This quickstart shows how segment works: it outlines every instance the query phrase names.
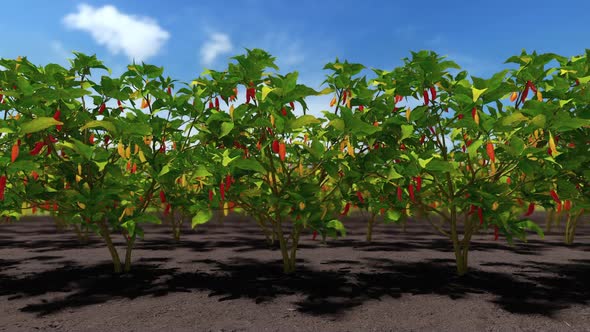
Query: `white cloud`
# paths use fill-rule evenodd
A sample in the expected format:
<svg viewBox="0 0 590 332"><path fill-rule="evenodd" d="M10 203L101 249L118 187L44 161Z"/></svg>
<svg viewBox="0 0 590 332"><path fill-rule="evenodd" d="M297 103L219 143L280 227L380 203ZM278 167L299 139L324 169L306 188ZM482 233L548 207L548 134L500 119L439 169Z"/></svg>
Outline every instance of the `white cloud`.
<svg viewBox="0 0 590 332"><path fill-rule="evenodd" d="M219 33L212 33L209 38L203 45L201 49L201 60L204 64L208 65L212 63L218 56L225 53L229 53L233 47L230 39L227 34Z"/></svg>
<svg viewBox="0 0 590 332"><path fill-rule="evenodd" d="M106 5L102 7L96 8L86 4L82 4L78 6L78 12L69 14L63 18L63 22L67 27L84 31L89 32L98 44L105 45L110 52L114 54L123 53L131 59L138 61L142 61L157 54L171 34L164 30L153 19L145 17L139 17L119 12L114 6Z"/></svg>

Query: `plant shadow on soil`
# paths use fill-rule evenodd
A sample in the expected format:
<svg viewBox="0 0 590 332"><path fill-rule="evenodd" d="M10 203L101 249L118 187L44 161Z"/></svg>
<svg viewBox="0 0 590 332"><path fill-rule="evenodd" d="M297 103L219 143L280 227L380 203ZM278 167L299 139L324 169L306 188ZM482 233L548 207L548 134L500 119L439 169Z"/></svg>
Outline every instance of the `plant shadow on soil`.
<svg viewBox="0 0 590 332"><path fill-rule="evenodd" d="M266 303L293 295L297 296L293 305L303 314L323 316L338 316L369 301L399 298L406 294L420 295L431 294L457 299L485 294L502 309L515 314L536 314L551 317L558 311L577 304L588 304L590 297L590 260L569 260L559 264L528 260L515 262L491 261L481 263L480 267L505 267L517 271L513 273L485 270L472 266L467 276L457 277L450 243L418 228L401 235L398 230L386 230L379 233L378 240L370 244L364 242L361 235L364 224L359 223L356 229L353 224L349 232L357 237L342 239L328 243L327 247L336 249L347 247L351 250L378 253L372 257L357 259L314 260L316 268L309 262L299 259L297 273L290 276L283 275L281 261L240 257L239 252L271 250L278 256L277 248L270 248L262 238L243 236L243 228L237 233L235 225L224 233L216 226L194 232L178 243L165 238L149 238L137 244L137 249L170 256L171 245L194 252L204 253L220 248L231 249L229 257L220 260L204 259L188 260L200 268L194 272L164 266L170 259L179 263L178 258L156 257L136 259L130 273L118 276L113 274L111 263L81 266L70 258L67 249L89 246L77 244L74 238L67 240L46 237L29 241L22 241L18 238L2 239L0 247L21 248L33 253L55 250L64 254L39 254L26 259L33 264L41 264L50 267L40 272L22 274L9 272L26 263L11 259L0 259L0 297L9 300L30 298L33 303L27 303L19 310L41 316L51 315L65 310L100 304L119 299L131 300L146 297L159 297L182 292L195 292L204 293L221 301L245 299L258 303ZM535 258L551 248L562 246L553 238L542 241L532 240L525 246L510 247L497 243L478 241L473 243L473 251L511 250L515 254ZM435 251L450 254L446 259L424 259L417 262L400 261L380 257L379 251L390 252ZM302 243L301 248L314 248L319 251L318 244ZM578 244L577 250L588 250L589 244Z"/></svg>
<svg viewBox="0 0 590 332"><path fill-rule="evenodd" d="M380 300L387 296L397 299L404 294L435 294L457 299L470 295L487 293L495 296L493 302L508 312L520 314L538 314L550 317L557 311L575 304L587 304L590 297L590 285L586 282L590 277L590 260L581 260L571 264L543 264L535 262L527 262L525 268L537 271L549 271L552 275L543 276L537 275L529 280L518 280L510 274L484 271L472 269L467 276L456 277L452 259L440 259L417 263L399 262L388 259L369 259L364 263L378 270L370 273L353 273L346 267L331 271L309 270L302 265L294 276L283 276L279 262L265 262L252 259L231 260L227 262L217 262L201 259L198 263L211 265L212 270L207 272L181 272L174 268L166 269L154 264L162 259L154 258L135 265L132 272L126 275L115 276L111 273L112 265L105 264L89 267L80 267L70 262L66 266L20 278L0 276L0 296L6 296L10 299L48 295L50 299L27 305L19 310L43 316L64 310L103 303L116 299L133 299L146 296L158 297L177 292L205 292L221 301L245 298L260 303L270 301L282 296L299 295L302 299L294 303L300 312L312 315L339 315L370 300ZM342 265L353 265L363 263L352 261L337 261ZM490 263L501 266L505 263Z"/></svg>

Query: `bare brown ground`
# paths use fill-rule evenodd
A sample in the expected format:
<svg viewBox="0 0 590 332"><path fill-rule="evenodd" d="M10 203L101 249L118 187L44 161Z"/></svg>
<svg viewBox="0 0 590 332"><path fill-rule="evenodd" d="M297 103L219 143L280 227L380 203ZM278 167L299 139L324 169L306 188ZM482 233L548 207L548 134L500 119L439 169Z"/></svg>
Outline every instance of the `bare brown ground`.
<svg viewBox="0 0 590 332"><path fill-rule="evenodd" d="M495 242L491 231L475 236L470 254L470 270L467 276L456 278L451 243L434 232L426 222L411 220L405 234L399 226L377 224L371 245L364 242L365 222L357 218L346 219L348 237L329 241L325 246L307 234L302 238L296 276L282 276L279 249L269 248L255 224L244 218L231 216L222 223L212 222L193 231L187 227L180 242L175 244L167 227L147 227L145 240L138 241L134 254L133 271L128 275L114 276L107 248L94 236L88 244L79 244L72 231L58 231L52 220L45 218L26 218L14 224L0 225L0 331L358 331L590 331L590 228L587 222L579 227L575 245L564 246L562 231L552 232L543 240L532 234L528 242L509 247L502 238Z"/></svg>

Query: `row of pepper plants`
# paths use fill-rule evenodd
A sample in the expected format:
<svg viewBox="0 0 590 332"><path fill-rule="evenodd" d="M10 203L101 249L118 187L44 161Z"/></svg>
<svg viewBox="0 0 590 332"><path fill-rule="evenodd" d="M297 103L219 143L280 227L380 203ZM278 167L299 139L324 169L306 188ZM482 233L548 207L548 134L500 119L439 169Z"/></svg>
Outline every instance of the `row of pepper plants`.
<svg viewBox="0 0 590 332"><path fill-rule="evenodd" d="M163 76L163 67L133 63L120 77L112 78L109 69L95 57L75 52L68 69L55 64L36 66L25 58L0 59L0 111L4 117L0 126L0 214L6 221L39 211L49 213L62 223L71 226L82 239L93 233L103 238L117 273L130 271L134 244L142 236L144 223L164 224L179 241L183 222L191 219L193 228L211 220L214 214L243 213L256 222L270 245L279 245L285 274L295 272L297 249L302 235L311 233L314 239L346 235L342 217L357 209L367 213L367 240L371 242L375 221L406 224L412 216L429 223L453 245L458 275L467 273L470 239L480 231L493 229L495 240L502 236L512 245L514 238L525 240L529 229L543 236L541 228L529 218L537 205L552 213L547 227L566 214L565 243L573 242L578 219L590 206L590 93L590 54L568 58L554 54L521 53L506 60L513 66L486 79L470 76L455 63L430 51L413 52L402 66L389 71L373 69L372 80L363 75L364 65L336 60L323 68L329 71L321 92L299 83L297 71L281 75L272 55L257 48L236 56L224 71L208 70L189 84ZM310 114L305 98L321 95L333 97L320 117ZM115 235L125 240L124 260L113 242Z"/></svg>

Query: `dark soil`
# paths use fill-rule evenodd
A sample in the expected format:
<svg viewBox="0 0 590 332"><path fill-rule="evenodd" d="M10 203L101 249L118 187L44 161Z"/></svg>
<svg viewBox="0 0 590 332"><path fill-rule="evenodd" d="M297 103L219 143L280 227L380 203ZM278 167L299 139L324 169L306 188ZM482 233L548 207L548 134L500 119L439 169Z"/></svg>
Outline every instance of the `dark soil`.
<svg viewBox="0 0 590 332"><path fill-rule="evenodd" d="M575 245L564 246L562 231L549 233L544 241L531 234L528 243L517 242L512 248L501 238L495 243L492 230L475 236L470 254L470 270L467 276L456 278L452 245L424 222L410 221L405 234L399 226L377 224L373 244L364 243L365 223L359 219L347 219L348 236L323 245L308 234L302 238L296 276L282 276L279 250L268 247L255 223L233 215L222 223L212 222L193 231L187 227L180 242L174 242L168 228L153 226L147 228L145 240L139 241L134 252L133 270L129 275L114 276L107 248L95 236L86 244L79 244L72 230L58 231L50 218L27 218L12 224L0 225L0 331L367 331L590 331L590 228L588 221L579 227Z"/></svg>

